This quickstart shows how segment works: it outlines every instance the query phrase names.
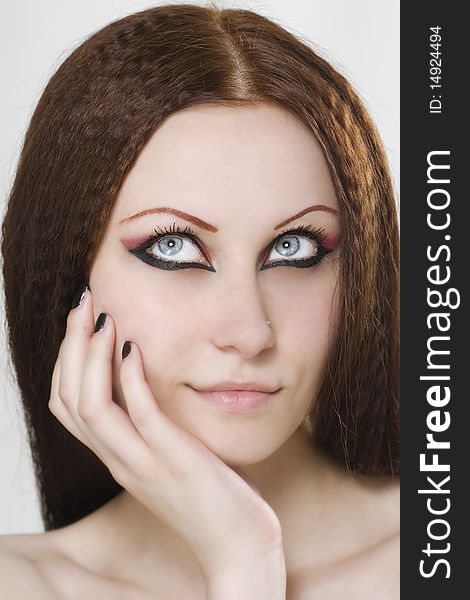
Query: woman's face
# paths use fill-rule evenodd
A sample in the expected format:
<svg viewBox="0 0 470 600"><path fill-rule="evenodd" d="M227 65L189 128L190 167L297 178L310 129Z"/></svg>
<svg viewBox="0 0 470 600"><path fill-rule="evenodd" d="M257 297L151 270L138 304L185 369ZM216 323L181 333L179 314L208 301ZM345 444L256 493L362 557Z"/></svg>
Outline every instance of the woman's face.
<svg viewBox="0 0 470 600"><path fill-rule="evenodd" d="M202 441L226 463L243 466L262 461L280 447L302 423L322 384L329 350L337 331L339 298L338 265L341 232L337 201L324 156L312 132L291 114L273 106L227 107L206 105L181 111L168 117L147 144L124 183L90 273L95 319L102 311L112 316L116 327L113 380L115 400L125 408L119 377L122 344L128 339L139 344L146 377L161 410L179 426ZM248 414L230 413L201 399L193 388L207 387L226 381L260 382L280 388L265 407ZM167 229L171 232L157 242L148 242L148 238ZM304 226L307 231L282 235L284 231Z"/></svg>

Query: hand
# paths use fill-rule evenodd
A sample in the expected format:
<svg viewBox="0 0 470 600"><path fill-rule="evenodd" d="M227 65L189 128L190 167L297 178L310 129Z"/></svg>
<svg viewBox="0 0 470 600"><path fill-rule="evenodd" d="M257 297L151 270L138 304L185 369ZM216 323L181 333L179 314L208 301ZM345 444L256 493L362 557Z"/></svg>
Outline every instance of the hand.
<svg viewBox="0 0 470 600"><path fill-rule="evenodd" d="M282 548L281 526L275 513L250 483L223 462L199 440L180 428L162 413L144 375L142 358L138 345L132 342L130 354L121 362L119 376L129 415L112 399L112 361L115 343L115 326L109 314L102 330L95 334L91 291L87 289L81 304L69 312L66 333L59 350L52 377L49 408L55 416L73 435L94 452L107 467L115 480L163 522L175 530L193 551L207 577L242 559L245 564L260 557L278 556Z"/></svg>

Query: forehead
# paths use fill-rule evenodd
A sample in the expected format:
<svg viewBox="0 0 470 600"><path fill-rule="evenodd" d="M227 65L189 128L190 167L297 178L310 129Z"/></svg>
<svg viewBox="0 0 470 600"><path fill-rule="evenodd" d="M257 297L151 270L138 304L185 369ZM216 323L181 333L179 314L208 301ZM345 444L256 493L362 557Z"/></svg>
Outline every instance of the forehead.
<svg viewBox="0 0 470 600"><path fill-rule="evenodd" d="M287 110L272 105L259 104L240 107L207 105L182 110L168 117L154 133L142 151L122 187L115 208L113 220L118 221L135 212L158 206L174 206L216 221L241 212L248 218L267 208L279 222L287 213L292 214L310 204L320 203L338 209L337 199L322 149L311 130Z"/></svg>

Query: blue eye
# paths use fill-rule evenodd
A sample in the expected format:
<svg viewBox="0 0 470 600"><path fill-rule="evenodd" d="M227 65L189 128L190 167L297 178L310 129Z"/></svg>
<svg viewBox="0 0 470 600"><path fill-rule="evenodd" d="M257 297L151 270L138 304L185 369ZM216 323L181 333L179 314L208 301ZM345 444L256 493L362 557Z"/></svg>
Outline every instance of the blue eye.
<svg viewBox="0 0 470 600"><path fill-rule="evenodd" d="M166 270L172 270L188 268L199 268L215 272L212 266L201 261L205 260L210 263L209 259L193 231L188 226L182 231L175 223L169 228L159 228L160 231L154 230L155 235L149 236L148 240L134 249L129 249L130 252L149 265ZM172 255L179 260L171 260Z"/></svg>
<svg viewBox="0 0 470 600"><path fill-rule="evenodd" d="M167 235L159 239L146 251L152 256L163 258L174 256L180 259L178 261L188 262L195 261L200 256L200 252L195 252L195 248L194 243L190 242L187 238L181 236L171 235Z"/></svg>
<svg viewBox="0 0 470 600"><path fill-rule="evenodd" d="M280 234L273 243L269 255L270 262L263 266L262 270L280 266L293 266L297 268L305 268L314 266L322 260L327 253L332 252L323 245L326 241L327 237L323 229L316 229L309 226L301 226L292 228ZM274 260L276 254L280 255L281 260Z"/></svg>
<svg viewBox="0 0 470 600"><path fill-rule="evenodd" d="M149 236L148 240L135 249L129 249L130 252L149 265L166 270L173 270L191 268L199 268L215 272L203 248L194 232L188 227L182 230L174 223L170 228L159 228L160 232L154 229L155 235ZM270 262L264 264L261 270L278 266L293 266L299 268L312 267L322 260L331 250L326 249L323 244L327 238L323 229L316 229L309 226L301 226L282 232L272 243L267 257ZM282 260L275 260L277 253Z"/></svg>

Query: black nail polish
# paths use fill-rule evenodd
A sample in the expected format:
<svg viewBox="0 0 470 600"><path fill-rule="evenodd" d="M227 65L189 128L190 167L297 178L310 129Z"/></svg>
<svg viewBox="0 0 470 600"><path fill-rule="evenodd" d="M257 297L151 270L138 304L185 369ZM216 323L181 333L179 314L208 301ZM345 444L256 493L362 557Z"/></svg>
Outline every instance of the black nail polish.
<svg viewBox="0 0 470 600"><path fill-rule="evenodd" d="M74 309L78 307L84 299L86 291L88 288L87 284L81 284L77 289L73 299L71 309Z"/></svg>
<svg viewBox="0 0 470 600"><path fill-rule="evenodd" d="M129 354L131 350L131 343L128 341L127 341L123 344L122 351L122 359L124 360Z"/></svg>
<svg viewBox="0 0 470 600"><path fill-rule="evenodd" d="M99 331L104 327L106 320L107 316L106 313L100 313L96 321L94 331L95 333Z"/></svg>

